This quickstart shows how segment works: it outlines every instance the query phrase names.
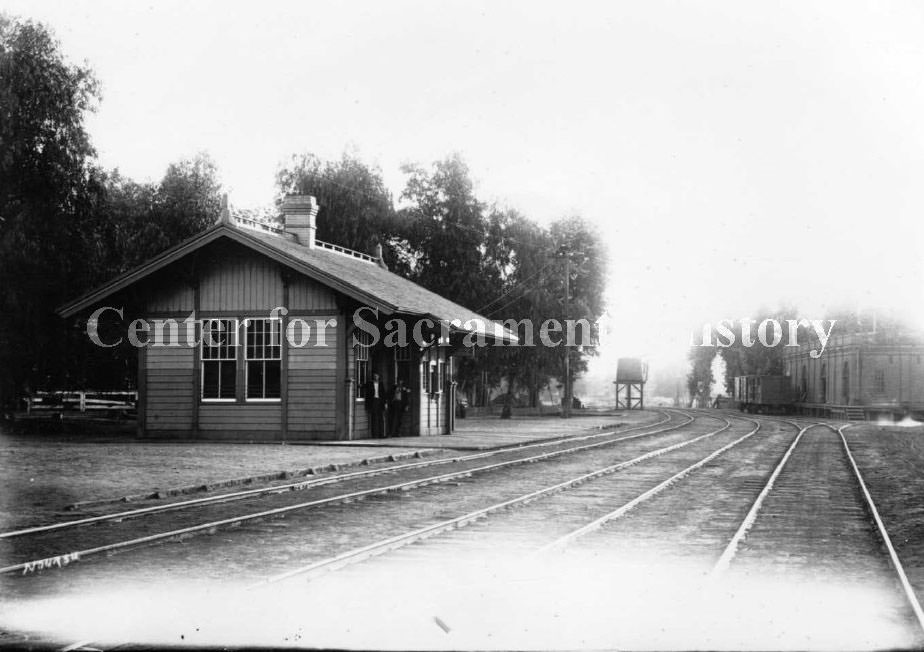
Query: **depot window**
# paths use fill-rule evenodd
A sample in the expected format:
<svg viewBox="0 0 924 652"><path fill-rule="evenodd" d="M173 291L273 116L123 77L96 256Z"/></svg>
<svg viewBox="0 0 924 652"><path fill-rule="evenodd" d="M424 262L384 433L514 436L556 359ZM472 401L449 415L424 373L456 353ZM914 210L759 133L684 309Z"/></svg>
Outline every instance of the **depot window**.
<svg viewBox="0 0 924 652"><path fill-rule="evenodd" d="M258 319L252 318L245 320L246 399L251 400L279 400L281 396L281 319Z"/></svg>
<svg viewBox="0 0 924 652"><path fill-rule="evenodd" d="M407 386L410 384L411 354L410 346L405 346L403 347L395 347L394 351L395 353L396 373L397 379L403 380Z"/></svg>
<svg viewBox="0 0 924 652"><path fill-rule="evenodd" d="M365 331L361 331L354 334L355 339L354 350L354 373L356 384L356 397L362 399L365 397L366 384L369 379L369 369L370 351L372 343L371 334Z"/></svg>
<svg viewBox="0 0 924 652"><path fill-rule="evenodd" d="M237 345L238 321L233 319L210 319L202 321L201 358L201 396L203 400L224 401L234 401L236 397L237 358Z"/></svg>

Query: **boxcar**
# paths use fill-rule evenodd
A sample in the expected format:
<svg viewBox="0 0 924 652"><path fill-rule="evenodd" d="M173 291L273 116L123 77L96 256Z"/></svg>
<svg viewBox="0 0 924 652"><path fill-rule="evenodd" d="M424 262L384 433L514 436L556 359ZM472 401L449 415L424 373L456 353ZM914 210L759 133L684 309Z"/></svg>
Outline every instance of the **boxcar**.
<svg viewBox="0 0 924 652"><path fill-rule="evenodd" d="M740 410L752 413L788 413L792 411L794 398L789 377L780 375L748 375L736 377L734 386L736 399Z"/></svg>

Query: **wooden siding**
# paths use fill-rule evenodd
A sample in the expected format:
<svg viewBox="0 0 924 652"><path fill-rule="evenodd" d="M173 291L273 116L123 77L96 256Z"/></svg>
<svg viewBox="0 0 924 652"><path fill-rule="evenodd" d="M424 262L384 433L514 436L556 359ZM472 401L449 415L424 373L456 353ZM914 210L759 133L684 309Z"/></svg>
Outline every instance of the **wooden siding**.
<svg viewBox="0 0 924 652"><path fill-rule="evenodd" d="M265 314L292 298L288 321L302 319L309 324L311 336L306 347L284 347L286 401L246 402L241 391L236 402L201 401L197 387L200 369L196 359L198 349L185 347L148 347L145 353L145 372L144 430L155 436L198 435L207 438L247 437L270 440L293 439L332 439L337 437L337 327L324 324L326 347L317 346L319 322L338 318L334 291L312 280L298 275L290 275L287 292L282 270L277 263L258 254L239 249L220 247L198 262L198 286L183 281L180 270L165 272L145 290L150 298L144 304L151 321L173 319L180 324L180 342L186 341L182 322L195 307L200 318L216 315L239 318ZM243 387L243 354L241 350L238 360L238 384Z"/></svg>
<svg viewBox="0 0 924 652"><path fill-rule="evenodd" d="M203 312L216 311L268 312L283 303L283 282L278 264L258 254L240 252L232 254L206 267L200 274L200 308Z"/></svg>
<svg viewBox="0 0 924 652"><path fill-rule="evenodd" d="M272 440L280 438L280 420L281 408L279 402L267 403L244 403L232 402L220 403L202 402L199 407L199 428L206 436L209 431L240 431L266 433L265 439Z"/></svg>
<svg viewBox="0 0 924 652"><path fill-rule="evenodd" d="M210 255L199 262L200 310L215 312L243 311L250 312L266 312L284 303L285 296L280 265L266 257L242 248L217 246L209 249ZM188 276L191 272L191 268L184 272L182 267L162 271L144 284L145 312L159 314L174 313L185 318L194 307L194 290ZM292 273L289 282L288 309L293 310L336 312L336 292L308 277Z"/></svg>
<svg viewBox="0 0 924 652"><path fill-rule="evenodd" d="M353 426L353 439L365 439L371 437L369 415L366 409L364 400L360 399L354 399Z"/></svg>
<svg viewBox="0 0 924 652"><path fill-rule="evenodd" d="M423 436L446 434L448 430L447 416L448 396L448 385L445 381L440 393L427 393L427 384L431 365L443 361L445 374L444 379L448 377L449 367L445 349L440 347L427 350L420 364L420 382L417 394L419 409L417 413L420 425L419 434Z"/></svg>
<svg viewBox="0 0 924 652"><path fill-rule="evenodd" d="M317 332L313 330L306 347L288 347L288 397L287 401L289 437L293 439L304 438L333 439L336 435L337 383L337 333L338 326L326 326L325 340L327 346L318 346ZM302 336L297 325L293 333L293 340L300 343ZM314 330L315 318L305 318ZM328 317L317 317L317 319L335 318L333 314ZM289 320L299 318L296 312Z"/></svg>
<svg viewBox="0 0 924 652"><path fill-rule="evenodd" d="M144 380L145 394L143 428L153 436L200 436L204 438L262 439L267 441L345 438L351 429L354 440L371 436L365 401L346 396L346 378L354 376L353 347L347 345L351 314L341 312L335 291L301 274L287 272L275 261L243 248L215 244L185 267L162 271L145 290L148 318L175 319L180 325L194 308L199 319L214 316L243 319L249 316L266 315L275 307L285 305L289 310L286 321L293 324L295 342L303 340L299 320L306 321L312 331L306 346L283 346L285 400L269 402L243 401L243 351L238 352L238 396L236 401L200 401L198 387L201 370L197 360L198 349L185 347L150 347L145 351ZM401 435L428 435L448 433L451 402L447 349L436 347L428 350L423 361L415 354L410 373L410 406L403 419ZM393 349L378 348L370 361L370 374L376 370L383 379L386 393L393 387L396 366ZM446 381L440 392L428 393L429 361L443 361ZM336 326L324 325L326 346L318 346L318 324L335 318ZM350 400L353 406L351 424L345 413Z"/></svg>
<svg viewBox="0 0 924 652"><path fill-rule="evenodd" d="M194 404L194 348L182 346L169 347L149 346L145 352L145 380L144 421L146 430L152 432L164 430L188 430L192 428Z"/></svg>
<svg viewBox="0 0 924 652"><path fill-rule="evenodd" d="M289 281L289 303L287 307L294 312L300 310L329 310L333 312L337 310L335 295L333 291L311 279L301 276L296 276Z"/></svg>
<svg viewBox="0 0 924 652"><path fill-rule="evenodd" d="M150 313L169 312L183 313L181 319L186 317L194 309L194 289L190 285L179 282L173 282L162 285L158 285L151 288L146 300L145 310Z"/></svg>

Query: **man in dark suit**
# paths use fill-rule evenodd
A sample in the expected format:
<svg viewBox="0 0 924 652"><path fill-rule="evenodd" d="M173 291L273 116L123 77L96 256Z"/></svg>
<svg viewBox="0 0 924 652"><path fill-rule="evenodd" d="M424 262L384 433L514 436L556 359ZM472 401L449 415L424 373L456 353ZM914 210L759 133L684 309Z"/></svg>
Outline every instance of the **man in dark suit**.
<svg viewBox="0 0 924 652"><path fill-rule="evenodd" d="M373 438L382 438L384 435L384 388L377 373L372 373L372 379L366 382L364 392L365 404L366 410L370 420L370 433Z"/></svg>
<svg viewBox="0 0 924 652"><path fill-rule="evenodd" d="M392 437L400 436L400 431L403 415L407 408L408 402L409 391L405 384L403 379L399 378L396 384L389 392L389 402L388 406L389 414L389 428L388 435Z"/></svg>

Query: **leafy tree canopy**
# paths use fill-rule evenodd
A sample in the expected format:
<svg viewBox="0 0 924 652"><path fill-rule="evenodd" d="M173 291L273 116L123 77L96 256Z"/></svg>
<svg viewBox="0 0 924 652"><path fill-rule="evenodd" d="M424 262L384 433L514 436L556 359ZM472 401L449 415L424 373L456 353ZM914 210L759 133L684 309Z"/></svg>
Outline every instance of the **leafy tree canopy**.
<svg viewBox="0 0 924 652"><path fill-rule="evenodd" d="M56 370L61 354L61 325L52 312L57 302L75 291L87 275L87 240L81 223L92 203L90 159L94 153L84 126L84 117L98 99L98 86L89 68L68 63L61 54L59 44L45 26L0 15L0 308L5 316L0 329L0 368L5 369L0 382L0 399L6 399L33 378Z"/></svg>
<svg viewBox="0 0 924 652"><path fill-rule="evenodd" d="M100 170L84 121L99 101L99 85L88 66L68 63L53 35L43 25L0 15L0 308L6 316L0 327L0 403L30 389L66 387L113 388L119 377L131 383L136 358L128 351L99 357L82 333L53 314L60 303L142 262L214 223L219 213L221 187L215 163L204 153L170 164L160 182L136 182L117 171ZM347 151L339 160L325 161L311 154L294 157L276 174L279 193L313 194L319 201L318 238L367 252L382 243L389 268L467 307L497 319L532 319L537 343L539 325L547 318L594 319L601 314L606 254L594 229L579 217L567 217L544 229L514 210L490 205L479 198L470 170L461 156L455 153L429 166L405 165L406 182L398 211L379 171ZM539 347L488 350L461 362L461 382L487 373L491 383L506 375L513 386L528 387L533 403L550 376L562 378L562 350ZM567 311L564 302L563 254L572 261ZM572 370L582 370L587 352L572 352Z"/></svg>
<svg viewBox="0 0 924 652"><path fill-rule="evenodd" d="M288 193L313 195L318 202L317 233L318 239L365 252L373 252L377 244L388 245L383 252L390 267L400 266L403 261L396 252L403 249L403 239L400 235L391 195L384 183L380 169L365 163L353 153L345 152L338 161L326 161L310 153L295 156L277 172L278 203Z"/></svg>

